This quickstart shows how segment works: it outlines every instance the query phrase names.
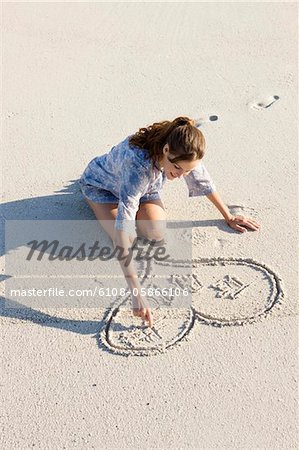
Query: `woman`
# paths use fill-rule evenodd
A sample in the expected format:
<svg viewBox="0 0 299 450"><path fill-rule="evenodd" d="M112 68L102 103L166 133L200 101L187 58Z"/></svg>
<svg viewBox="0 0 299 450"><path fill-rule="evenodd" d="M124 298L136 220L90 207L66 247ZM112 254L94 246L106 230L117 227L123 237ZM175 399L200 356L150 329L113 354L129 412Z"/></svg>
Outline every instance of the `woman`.
<svg viewBox="0 0 299 450"><path fill-rule="evenodd" d="M233 216L221 199L209 174L201 161L205 152L205 140L201 131L197 128L194 120L187 117L178 117L172 121L162 121L140 129L112 148L110 152L94 159L89 163L80 180L80 185L82 192L95 215L114 243L122 248L126 254L132 244L131 231L136 222L137 234L151 240L163 240L163 231L160 225L166 222L166 213L160 197L160 193L165 181L183 177L187 184L190 197L205 195L218 209L230 227L241 232L245 232L247 228L251 230L259 230L259 224L252 219L239 216ZM149 326L154 325L150 308L146 307L146 300L139 295L133 295L134 314L149 322ZM141 288L132 265L126 266L122 260L121 265L132 293Z"/></svg>

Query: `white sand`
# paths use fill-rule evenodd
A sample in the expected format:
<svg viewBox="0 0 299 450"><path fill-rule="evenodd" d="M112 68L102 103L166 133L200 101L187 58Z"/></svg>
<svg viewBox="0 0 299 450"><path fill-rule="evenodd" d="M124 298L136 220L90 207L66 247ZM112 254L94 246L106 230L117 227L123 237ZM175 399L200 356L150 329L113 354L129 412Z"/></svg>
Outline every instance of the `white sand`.
<svg viewBox="0 0 299 450"><path fill-rule="evenodd" d="M298 430L296 426L298 366L297 271L297 243L295 233L297 218L297 5L293 3L154 3L6 3L2 6L4 31L3 122L5 155L3 173L4 201L1 207L5 219L91 219L92 215L76 190L72 194L71 181L77 179L91 158L106 151L141 126L183 115L202 119L208 148L205 162L223 198L233 213L252 216L263 225L259 233L238 234L228 228L215 208L204 198L188 199L184 181L167 182L163 195L169 219L185 220L187 229L193 221L193 257L239 262L194 269L200 281L194 288L205 293L194 306L194 313L182 312L181 322L166 313L156 327L160 338L149 335L137 318L132 319L131 333L128 338L129 317L126 309L115 316L109 329L109 312L101 308L65 310L1 309L1 391L3 400L1 448L82 449L200 448L295 449ZM142 337L146 355L153 352L153 357L142 356L139 346ZM165 351L151 351L159 341ZM218 115L218 121L208 122L209 115Z"/></svg>

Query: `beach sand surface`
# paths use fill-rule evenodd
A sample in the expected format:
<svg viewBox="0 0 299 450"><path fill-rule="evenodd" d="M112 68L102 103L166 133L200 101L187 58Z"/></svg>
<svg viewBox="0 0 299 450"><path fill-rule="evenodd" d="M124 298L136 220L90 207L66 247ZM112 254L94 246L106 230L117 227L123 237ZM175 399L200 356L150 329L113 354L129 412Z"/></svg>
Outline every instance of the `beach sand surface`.
<svg viewBox="0 0 299 450"><path fill-rule="evenodd" d="M3 300L1 308L1 360L2 448L17 449L152 449L294 449L298 442L298 325L297 184L298 129L297 124L297 3L181 3L49 3L3 3L2 8L3 38L3 138L4 144L2 217L7 220L92 220L93 216L81 195L75 182L91 159L107 152L116 144L143 126L182 115L202 119L202 129L207 141L206 165L222 197L233 213L252 217L262 224L260 231L240 234L227 227L220 214L205 197L188 198L186 184L181 180L167 182L163 193L168 219L181 221L188 243L192 242L194 269L194 310L175 317L172 313L156 314L156 334L150 334L135 317L129 327L128 310L120 311L116 317L99 302L91 308L24 307L24 297L10 303L2 284ZM2 281L8 275L4 262L22 250L20 233L12 247L1 246ZM210 115L218 115L218 121L209 121Z"/></svg>

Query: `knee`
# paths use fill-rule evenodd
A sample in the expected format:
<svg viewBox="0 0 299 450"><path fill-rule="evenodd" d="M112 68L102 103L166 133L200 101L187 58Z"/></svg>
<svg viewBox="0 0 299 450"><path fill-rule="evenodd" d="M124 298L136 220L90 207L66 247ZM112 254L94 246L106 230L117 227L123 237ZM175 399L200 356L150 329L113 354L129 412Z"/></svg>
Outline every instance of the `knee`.
<svg viewBox="0 0 299 450"><path fill-rule="evenodd" d="M165 235L164 231L162 228L154 227L147 227L146 229L142 230L142 232L138 235L141 237L143 237L151 241L161 241L164 239Z"/></svg>

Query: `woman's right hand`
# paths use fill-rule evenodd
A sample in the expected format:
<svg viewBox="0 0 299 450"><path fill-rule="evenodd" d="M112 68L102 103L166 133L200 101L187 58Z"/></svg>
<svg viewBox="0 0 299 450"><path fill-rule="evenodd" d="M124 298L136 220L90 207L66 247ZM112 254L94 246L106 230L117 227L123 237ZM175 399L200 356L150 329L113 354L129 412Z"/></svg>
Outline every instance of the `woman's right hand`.
<svg viewBox="0 0 299 450"><path fill-rule="evenodd" d="M144 320L149 322L149 325L150 329L153 325L153 322L152 313L150 308L146 308L142 299L141 300L140 298L135 300L135 304L133 308L133 315L141 318Z"/></svg>

